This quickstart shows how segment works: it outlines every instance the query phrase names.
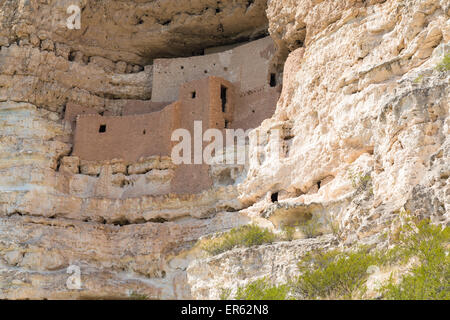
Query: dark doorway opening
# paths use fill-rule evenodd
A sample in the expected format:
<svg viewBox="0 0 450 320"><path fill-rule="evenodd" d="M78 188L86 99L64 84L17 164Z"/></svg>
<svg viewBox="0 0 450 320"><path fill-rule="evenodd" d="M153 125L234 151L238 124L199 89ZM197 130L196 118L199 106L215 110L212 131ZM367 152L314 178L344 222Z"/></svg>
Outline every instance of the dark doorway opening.
<svg viewBox="0 0 450 320"><path fill-rule="evenodd" d="M227 95L227 88L225 86L221 86L221 94L222 108L222 112L226 112Z"/></svg>
<svg viewBox="0 0 450 320"><path fill-rule="evenodd" d="M276 75L275 73L271 73L270 76L270 85L271 87L275 87L277 85L276 82Z"/></svg>

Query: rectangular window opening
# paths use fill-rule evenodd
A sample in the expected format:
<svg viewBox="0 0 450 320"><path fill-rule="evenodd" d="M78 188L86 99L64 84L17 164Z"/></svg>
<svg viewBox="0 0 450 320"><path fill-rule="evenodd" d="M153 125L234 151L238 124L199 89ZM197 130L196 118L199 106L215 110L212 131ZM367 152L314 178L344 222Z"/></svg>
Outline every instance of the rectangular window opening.
<svg viewBox="0 0 450 320"><path fill-rule="evenodd" d="M196 91L192 91L194 92L191 92L191 98L194 99L196 98Z"/></svg>
<svg viewBox="0 0 450 320"><path fill-rule="evenodd" d="M220 94L222 105L222 112L224 113L226 112L227 96L227 87L226 87L222 85L221 88L221 96Z"/></svg>
<svg viewBox="0 0 450 320"><path fill-rule="evenodd" d="M275 73L271 73L270 76L270 85L271 87L275 87L277 85L276 82L276 75Z"/></svg>
<svg viewBox="0 0 450 320"><path fill-rule="evenodd" d="M106 125L102 124L103 125L100 125L99 129L99 133L103 133L106 132Z"/></svg>

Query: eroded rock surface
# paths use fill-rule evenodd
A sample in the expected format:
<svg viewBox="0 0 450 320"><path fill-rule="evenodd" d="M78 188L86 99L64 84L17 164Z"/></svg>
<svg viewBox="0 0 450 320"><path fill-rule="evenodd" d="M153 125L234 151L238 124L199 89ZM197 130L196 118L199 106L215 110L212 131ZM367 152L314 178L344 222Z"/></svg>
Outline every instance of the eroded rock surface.
<svg viewBox="0 0 450 320"><path fill-rule="evenodd" d="M0 298L124 298L139 295L151 298L219 298L220 288L232 289L264 276L280 283L296 275L296 263L308 250L350 245L360 242L382 245L384 231L396 228L399 211L430 218L433 222L448 224L450 216L450 166L449 72L435 69L450 48L449 2L442 0L419 0L409 1L379 0L313 1L275 0L267 1L200 1L78 2L83 11L81 30L69 31L63 25L67 16L65 2L35 1L2 1L0 14ZM128 165L119 159L106 163L87 162L71 156L71 128L63 121L65 104L74 102L101 113L118 114L128 100L149 100L152 88L152 59L160 57L190 56L212 46L256 38L265 34L267 26L271 36L277 44L280 68L284 65L283 89L275 115L251 133L260 139L249 147L249 166L232 168L220 165L213 167L215 188L198 195L163 195L164 185L170 178L172 167L168 160L148 160ZM205 257L191 248L199 238L253 221L274 230L318 216L324 232L337 234L230 251L214 257ZM75 290L67 287L69 265L80 266L82 287Z"/></svg>
<svg viewBox="0 0 450 320"><path fill-rule="evenodd" d="M2 12L0 19L0 36L3 42L21 42L40 46L44 50L52 50L61 47L76 59L83 59L113 68L115 63L119 63L116 68L124 70L124 62L131 65L131 69L139 70L139 66L149 64L154 57L187 56L201 54L203 49L219 45L224 45L257 37L266 33L268 23L265 13L266 1L262 0L250 1L246 0L230 1L203 0L185 1L172 0L142 1L108 1L94 2L85 0L63 1L33 0L29 1L3 1L1 6ZM70 5L79 6L81 15L80 29L67 29L67 20L73 13L66 13Z"/></svg>

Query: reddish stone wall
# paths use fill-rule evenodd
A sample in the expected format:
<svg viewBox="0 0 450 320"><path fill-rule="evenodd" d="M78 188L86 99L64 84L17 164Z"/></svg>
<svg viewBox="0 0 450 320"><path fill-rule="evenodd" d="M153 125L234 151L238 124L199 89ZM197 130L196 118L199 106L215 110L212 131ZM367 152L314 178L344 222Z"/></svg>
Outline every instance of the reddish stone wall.
<svg viewBox="0 0 450 320"><path fill-rule="evenodd" d="M131 115L146 114L162 110L164 107L170 104L170 102L156 102L140 100L129 100L125 105L122 110L122 116Z"/></svg>
<svg viewBox="0 0 450 320"><path fill-rule="evenodd" d="M274 87L265 87L258 90L240 94L236 100L233 120L230 128L236 129L241 128L245 130L258 127L264 120L270 118L274 114L281 90L281 86Z"/></svg>
<svg viewBox="0 0 450 320"><path fill-rule="evenodd" d="M75 134L73 154L85 160L104 160L117 158L129 161L136 161L140 158L155 155L166 156L170 156L171 146L170 137L172 131L178 120L176 114L178 111L177 102L160 111L149 114L128 116L114 116L82 115L78 116ZM105 126L105 132L99 132L100 126Z"/></svg>
<svg viewBox="0 0 450 320"><path fill-rule="evenodd" d="M155 103L148 101L129 101L122 111L123 116L100 116L94 111L75 105L68 105L66 112L66 119L73 122L73 118L77 115L73 154L85 160L107 160L116 158L128 161L136 161L140 158L158 155L163 156L170 156L173 145L179 142L171 142L171 136L173 131L178 128L187 129L191 134L192 163L194 148L194 121L202 121L203 126L202 133L211 128L216 128L220 130L227 128L240 128L245 130L258 127L264 119L271 117L274 112L280 92L280 87L270 87L266 85L260 89L238 94L236 86L230 82L218 77L209 77L199 80L192 81L181 86L178 101L165 107L163 102ZM174 177L171 183L171 192L178 193L196 193L211 187L212 183L209 173L209 166L204 164L183 164L176 168ZM223 110L223 88L226 88L226 94L225 113ZM105 126L105 132L99 132L100 126ZM202 142L203 148L211 142Z"/></svg>
<svg viewBox="0 0 450 320"><path fill-rule="evenodd" d="M68 102L66 106L65 112L64 119L66 122L71 124L72 128L75 128L76 120L77 116L87 114L85 115L92 114L98 115L98 113L95 109L86 107L70 102Z"/></svg>

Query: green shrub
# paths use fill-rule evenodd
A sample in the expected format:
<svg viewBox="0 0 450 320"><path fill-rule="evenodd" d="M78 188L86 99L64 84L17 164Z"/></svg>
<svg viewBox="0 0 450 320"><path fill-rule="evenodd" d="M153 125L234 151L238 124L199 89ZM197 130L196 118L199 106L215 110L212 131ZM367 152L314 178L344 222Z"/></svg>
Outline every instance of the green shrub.
<svg viewBox="0 0 450 320"><path fill-rule="evenodd" d="M371 175L368 173L364 174L361 172L354 172L351 170L348 171L348 176L352 183L352 186L355 188L361 188L359 187L365 188L367 185L371 180Z"/></svg>
<svg viewBox="0 0 450 320"><path fill-rule="evenodd" d="M235 228L219 237L211 239L203 240L200 246L202 249L213 255L215 255L232 249L236 247L248 247L256 245L260 245L266 243L272 243L276 238L274 233L269 230L253 225L248 225L237 228Z"/></svg>
<svg viewBox="0 0 450 320"><path fill-rule="evenodd" d="M283 285L275 286L270 284L266 279L267 278L262 278L251 283L246 286L238 288L235 299L240 300L286 300L290 289L288 285Z"/></svg>
<svg viewBox="0 0 450 320"><path fill-rule="evenodd" d="M419 261L419 265L413 268L396 283L392 277L380 290L385 299L404 300L450 299L450 258L448 255L448 247L450 240L450 228L432 225L426 219L416 226L417 230L408 224L403 230L396 248L388 253L392 257L402 257L403 259L413 257L417 257Z"/></svg>
<svg viewBox="0 0 450 320"><path fill-rule="evenodd" d="M449 71L450 69L450 53L446 53L443 59L436 67L437 70L442 72Z"/></svg>
<svg viewBox="0 0 450 320"><path fill-rule="evenodd" d="M132 291L129 296L129 299L132 300L147 300L150 298L147 295L138 293L139 292L133 291Z"/></svg>
<svg viewBox="0 0 450 320"><path fill-rule="evenodd" d="M297 280L292 283L276 286L271 284L264 278L237 289L236 299L251 300L263 300L267 299L278 300L286 299L290 296L295 296L304 299L343 299L360 298L366 289L365 283L369 275L368 271L370 266L404 265L413 257L417 258L419 263L411 269L397 282L391 277L388 282L379 289L383 299L450 299L450 258L448 254L450 243L450 229L430 224L428 219L414 224L411 219L407 225L400 229L394 247L388 250L372 250L368 247L360 247L353 251L330 250L326 252L318 250L309 253L303 257L298 266L301 273ZM255 226L245 226L231 231L218 238L208 240L208 251L215 254L228 250L236 246L245 246L270 242L275 238L273 233ZM230 290L221 292L221 299L228 299L230 295Z"/></svg>
<svg viewBox="0 0 450 320"><path fill-rule="evenodd" d="M296 231L296 227L294 226L287 226L283 227L283 233L284 239L290 241L294 240L295 233Z"/></svg>
<svg viewBox="0 0 450 320"><path fill-rule="evenodd" d="M222 288L221 290L220 288L220 297L219 295L220 300L229 300L231 295L231 289L226 289Z"/></svg>
<svg viewBox="0 0 450 320"><path fill-rule="evenodd" d="M359 290L363 290L365 281L368 276L367 270L369 266L378 264L380 260L378 253L370 253L368 248L364 247L352 252L342 252L335 250L324 252L318 251L311 253L304 257L298 265L301 273L295 286L295 291L304 298L309 299L350 299Z"/></svg>
<svg viewBox="0 0 450 320"><path fill-rule="evenodd" d="M299 224L299 228L307 238L312 238L317 236L321 234L320 229L321 225L319 221L319 217L317 215L313 215L311 219L308 220L300 225Z"/></svg>
<svg viewBox="0 0 450 320"><path fill-rule="evenodd" d="M419 83L423 80L424 76L422 73L421 75L420 75L413 80L414 83Z"/></svg>

